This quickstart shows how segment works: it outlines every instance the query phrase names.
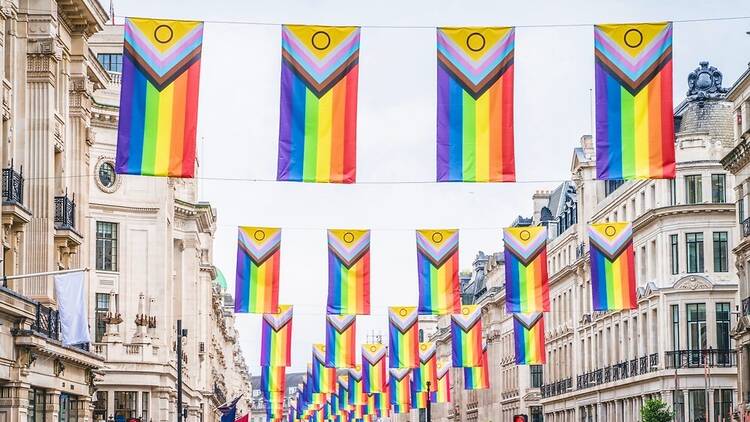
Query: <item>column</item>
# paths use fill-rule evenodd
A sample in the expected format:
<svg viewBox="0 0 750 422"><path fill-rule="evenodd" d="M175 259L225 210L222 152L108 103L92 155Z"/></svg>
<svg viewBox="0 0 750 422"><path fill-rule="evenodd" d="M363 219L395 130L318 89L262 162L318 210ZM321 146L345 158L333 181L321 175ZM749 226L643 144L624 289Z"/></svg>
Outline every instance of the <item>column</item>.
<svg viewBox="0 0 750 422"><path fill-rule="evenodd" d="M26 422L27 420L28 398L29 384L13 383L0 388L0 414L7 413L7 422Z"/></svg>
<svg viewBox="0 0 750 422"><path fill-rule="evenodd" d="M59 419L60 403L60 396L61 392L58 390L47 389L45 396L45 421L56 421Z"/></svg>

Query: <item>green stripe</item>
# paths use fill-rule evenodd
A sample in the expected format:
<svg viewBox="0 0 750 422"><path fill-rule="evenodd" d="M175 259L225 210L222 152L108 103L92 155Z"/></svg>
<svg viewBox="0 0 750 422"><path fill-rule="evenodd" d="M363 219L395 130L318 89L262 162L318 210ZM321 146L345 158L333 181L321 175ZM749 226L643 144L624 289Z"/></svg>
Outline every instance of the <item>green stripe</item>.
<svg viewBox="0 0 750 422"><path fill-rule="evenodd" d="M631 178L635 175L635 133L634 110L634 97L625 89L621 87L621 133L622 139L621 143L622 157L622 174L624 179Z"/></svg>
<svg viewBox="0 0 750 422"><path fill-rule="evenodd" d="M476 150L476 121L475 112L476 102L465 90L463 93L463 119L463 149L462 153L463 163L463 181L476 181L476 162L475 158Z"/></svg>
<svg viewBox="0 0 750 422"><path fill-rule="evenodd" d="M349 271L343 264L339 263L338 265L340 274L339 278L341 282L340 288L341 296L340 300L342 309L341 314L353 312L352 305L349 300Z"/></svg>
<svg viewBox="0 0 750 422"><path fill-rule="evenodd" d="M160 95L158 90L150 83L146 83L146 97L144 117L145 117L143 147L143 157L141 165L141 169L142 173L147 175L154 174L155 169L156 151L156 143L158 126L159 106L159 99Z"/></svg>
<svg viewBox="0 0 750 422"><path fill-rule="evenodd" d="M318 110L319 100L312 91L306 88L305 109L305 128L304 151L303 180L308 182L316 180L317 148L318 118Z"/></svg>

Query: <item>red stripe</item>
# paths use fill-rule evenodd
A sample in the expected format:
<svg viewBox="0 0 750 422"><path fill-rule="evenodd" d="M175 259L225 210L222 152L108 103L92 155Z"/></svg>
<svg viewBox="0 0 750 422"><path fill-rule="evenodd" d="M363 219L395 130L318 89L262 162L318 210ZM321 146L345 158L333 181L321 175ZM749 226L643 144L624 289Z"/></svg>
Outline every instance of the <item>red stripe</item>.
<svg viewBox="0 0 750 422"><path fill-rule="evenodd" d="M358 64L351 69L346 78L346 99L344 145L344 153L343 174L342 183L355 183L356 179L356 142L357 106L358 84Z"/></svg>
<svg viewBox="0 0 750 422"><path fill-rule="evenodd" d="M661 83L664 75L660 72L650 83L648 89L648 130L649 138L648 142L649 148L649 177L662 177L663 173L662 152L662 142L661 137L662 135L661 126L665 123L661 121L661 114L662 110L661 103Z"/></svg>
<svg viewBox="0 0 750 422"><path fill-rule="evenodd" d="M489 157L486 158L489 160L489 181L502 181L503 177L502 173L503 169L503 162L502 149L503 135L501 125L503 114L502 94L503 80L499 79L486 91L485 95L489 95ZM477 157L477 159L484 159L484 157Z"/></svg>
<svg viewBox="0 0 750 422"><path fill-rule="evenodd" d="M661 138L662 144L662 157L663 167L662 178L675 178L675 148L674 143L675 139L673 119L673 79L672 60L670 60L660 72L661 84L661 108L662 134Z"/></svg>
<svg viewBox="0 0 750 422"><path fill-rule="evenodd" d="M502 110L503 114L502 141L502 157L503 161L502 165L503 181L510 182L515 181L514 143L514 65L511 65L506 71L502 78L503 85L502 90Z"/></svg>
<svg viewBox="0 0 750 422"><path fill-rule="evenodd" d="M628 303L630 308L633 309L637 308L637 304L635 280L634 252L632 242L624 252L622 258L623 262L621 266L625 272L622 276L623 283L622 284L623 289L626 289L623 295L623 303Z"/></svg>
<svg viewBox="0 0 750 422"><path fill-rule="evenodd" d="M273 267L271 285L272 283L271 295L267 302L270 303L271 308L274 312L278 312L279 283L280 261L280 250L277 250L269 260L269 262Z"/></svg>
<svg viewBox="0 0 750 422"><path fill-rule="evenodd" d="M183 149L186 141L184 135L186 115L185 114L188 74L184 73L173 82L173 103L171 112L172 114L172 127L170 143L170 152L168 168L168 174L173 175L179 175L182 171Z"/></svg>
<svg viewBox="0 0 750 422"><path fill-rule="evenodd" d="M550 312L549 289L548 275L547 268L547 257L546 246L543 250L535 260L540 264L538 269L540 274L541 291L542 299L542 309L546 312Z"/></svg>
<svg viewBox="0 0 750 422"><path fill-rule="evenodd" d="M200 60L198 60L187 70L188 76L185 113L184 143L182 161L182 177L194 177L195 167L196 141L199 93L200 73Z"/></svg>
<svg viewBox="0 0 750 422"><path fill-rule="evenodd" d="M361 285L363 290L361 297L364 298L360 308L363 314L370 315L370 252L368 251L361 259L360 264L363 266L362 281Z"/></svg>

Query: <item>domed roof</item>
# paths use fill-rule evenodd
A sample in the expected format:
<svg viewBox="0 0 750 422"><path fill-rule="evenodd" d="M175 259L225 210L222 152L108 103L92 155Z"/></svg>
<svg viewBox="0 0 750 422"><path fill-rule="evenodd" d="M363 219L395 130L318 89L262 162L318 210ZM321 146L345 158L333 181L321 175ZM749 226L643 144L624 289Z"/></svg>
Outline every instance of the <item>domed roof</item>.
<svg viewBox="0 0 750 422"><path fill-rule="evenodd" d="M216 279L213 281L220 286L222 290L226 290L227 288L227 283L225 278L221 270L215 267L216 271Z"/></svg>

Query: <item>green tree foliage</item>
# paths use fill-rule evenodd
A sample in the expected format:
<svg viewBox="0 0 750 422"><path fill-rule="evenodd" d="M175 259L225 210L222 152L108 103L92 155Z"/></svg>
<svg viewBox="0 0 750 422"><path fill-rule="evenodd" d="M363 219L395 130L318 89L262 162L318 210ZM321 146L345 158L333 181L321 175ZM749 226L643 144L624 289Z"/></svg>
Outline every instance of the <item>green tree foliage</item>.
<svg viewBox="0 0 750 422"><path fill-rule="evenodd" d="M641 418L642 422L672 422L673 415L666 403L659 399L648 399L641 409Z"/></svg>

